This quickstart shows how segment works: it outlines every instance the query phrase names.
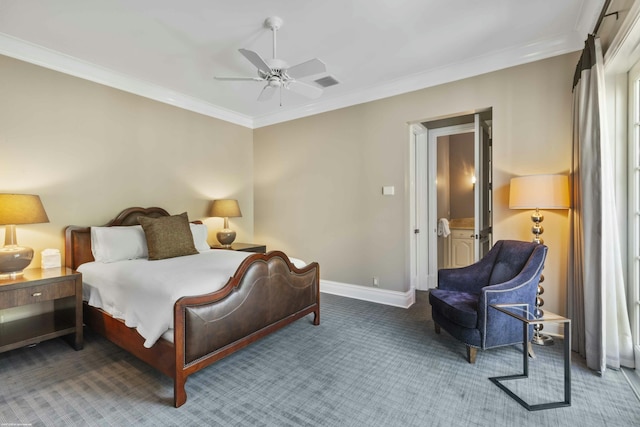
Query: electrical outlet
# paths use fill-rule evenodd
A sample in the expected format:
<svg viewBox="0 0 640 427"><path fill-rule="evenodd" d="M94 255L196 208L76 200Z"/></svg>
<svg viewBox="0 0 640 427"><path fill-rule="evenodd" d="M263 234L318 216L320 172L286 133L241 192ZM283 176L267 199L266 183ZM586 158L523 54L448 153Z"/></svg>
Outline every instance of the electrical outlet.
<svg viewBox="0 0 640 427"><path fill-rule="evenodd" d="M372 286L377 287L379 286L379 278L377 277L373 277L372 284Z"/></svg>

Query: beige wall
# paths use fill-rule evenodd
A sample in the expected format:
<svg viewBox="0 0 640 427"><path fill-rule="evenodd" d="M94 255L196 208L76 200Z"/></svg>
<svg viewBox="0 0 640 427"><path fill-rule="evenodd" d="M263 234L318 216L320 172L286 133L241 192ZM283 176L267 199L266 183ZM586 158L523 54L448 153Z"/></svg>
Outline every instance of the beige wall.
<svg viewBox="0 0 640 427"><path fill-rule="evenodd" d="M541 173L567 173L570 165L571 125L571 82L578 54L574 53L356 106L258 129L254 131L255 219L255 238L272 248L282 249L294 256L320 262L322 279L369 286L373 276L380 277L380 288L398 291L408 291L410 280L408 265L410 236L409 229L409 123L491 107L493 111L494 240L509 238L527 240L531 238L529 212L508 210L508 185L512 176ZM564 313L566 293L565 277L568 227L567 212L545 212L544 238L550 249L545 271L546 308ZM382 185L395 185L396 196L381 196Z"/></svg>
<svg viewBox="0 0 640 427"><path fill-rule="evenodd" d="M244 217L229 220L238 233L238 241L252 241L253 234L253 135L250 129L173 107L144 98L6 57L0 55L0 192L34 193L40 195L51 222L47 224L18 226L18 242L36 250L36 258L30 267L40 266L39 252L46 248L57 248L64 252L63 229L67 224L92 225L105 223L121 210L131 206L162 206L172 214L187 211L191 219L204 219L211 199L231 197L238 198ZM222 218L206 219L210 232L209 243L216 243L215 231L222 226ZM4 226L0 236L4 238Z"/></svg>
<svg viewBox="0 0 640 427"><path fill-rule="evenodd" d="M320 261L323 279L369 286L374 275L380 278L380 288L399 291L409 290L409 227L409 134L408 123L492 107L494 123L495 238L530 239L529 212L508 210L508 182L512 176L537 173L568 172L571 132L571 79L578 54L571 54L381 100L259 129L255 131L5 57L0 56L0 191L40 194L52 223L18 227L18 240L38 252L47 247L63 249L62 231L67 224L89 225L104 223L124 207L161 205L174 214L187 210L191 218L205 218L210 199L225 197L238 197L244 217L231 220L240 241L255 241L304 259ZM547 308L564 312L567 223L566 212L546 212L544 237L551 250L545 271ZM211 243L215 243L215 231L222 226L222 219L208 219ZM391 197L380 194L382 185L395 185L396 195ZM40 264L38 254L32 267Z"/></svg>

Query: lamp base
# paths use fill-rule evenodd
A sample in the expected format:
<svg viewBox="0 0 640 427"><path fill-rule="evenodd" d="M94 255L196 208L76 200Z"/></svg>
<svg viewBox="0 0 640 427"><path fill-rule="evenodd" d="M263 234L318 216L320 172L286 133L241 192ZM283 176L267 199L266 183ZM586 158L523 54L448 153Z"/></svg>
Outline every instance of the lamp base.
<svg viewBox="0 0 640 427"><path fill-rule="evenodd" d="M223 247L229 248L235 239L236 237L236 232L232 230L228 229L223 229L219 231L218 231L216 235L217 239Z"/></svg>
<svg viewBox="0 0 640 427"><path fill-rule="evenodd" d="M31 263L34 254L33 249L16 245L6 245L0 249L0 279L14 278L23 274L23 270Z"/></svg>
<svg viewBox="0 0 640 427"><path fill-rule="evenodd" d="M554 342L553 338L547 335L536 334L538 335L534 335L531 341L534 344L542 346L549 346L554 344Z"/></svg>

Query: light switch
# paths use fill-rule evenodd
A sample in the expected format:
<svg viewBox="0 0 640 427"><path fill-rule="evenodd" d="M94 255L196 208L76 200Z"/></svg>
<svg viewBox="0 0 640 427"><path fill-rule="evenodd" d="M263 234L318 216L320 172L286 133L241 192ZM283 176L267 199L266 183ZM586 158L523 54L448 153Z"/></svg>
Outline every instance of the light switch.
<svg viewBox="0 0 640 427"><path fill-rule="evenodd" d="M383 195L392 196L395 194L395 187L393 186L383 186L382 191L382 193Z"/></svg>

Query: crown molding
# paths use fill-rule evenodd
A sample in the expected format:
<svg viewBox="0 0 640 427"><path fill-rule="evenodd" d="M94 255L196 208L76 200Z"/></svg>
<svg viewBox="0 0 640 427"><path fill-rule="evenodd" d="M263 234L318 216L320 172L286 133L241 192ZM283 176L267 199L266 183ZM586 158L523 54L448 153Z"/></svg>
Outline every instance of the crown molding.
<svg viewBox="0 0 640 427"><path fill-rule="evenodd" d="M338 109L394 96L491 72L581 50L585 40L577 33L572 33L561 37L549 37L529 44L476 57L406 77L384 84L374 86L346 95L307 105L303 108L275 113L254 118L254 128L258 128Z"/></svg>
<svg viewBox="0 0 640 427"><path fill-rule="evenodd" d="M640 2L634 2L631 7L625 19L610 44L604 56L605 72L610 75L612 74L627 73L637 60L640 49Z"/></svg>
<svg viewBox="0 0 640 427"><path fill-rule="evenodd" d="M0 33L0 54L101 84L191 111L249 128L254 129L394 96L498 70L544 59L582 49L584 41L577 31L560 37L548 37L529 44L491 53L486 55L475 57L379 85L375 85L343 96L338 96L293 109L260 116L252 117L219 107L196 98L179 93L145 81L133 78L103 67Z"/></svg>
<svg viewBox="0 0 640 427"><path fill-rule="evenodd" d="M253 128L252 118L214 105L163 87L119 73L113 70L96 65L47 48L42 47L8 35L0 32L0 54L90 81L138 95L160 102L246 127Z"/></svg>
<svg viewBox="0 0 640 427"><path fill-rule="evenodd" d="M585 36L593 31L601 11L605 4L605 0L593 0L591 1L587 1L581 2L574 29L579 34L584 34Z"/></svg>

